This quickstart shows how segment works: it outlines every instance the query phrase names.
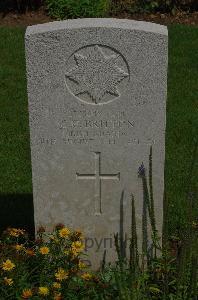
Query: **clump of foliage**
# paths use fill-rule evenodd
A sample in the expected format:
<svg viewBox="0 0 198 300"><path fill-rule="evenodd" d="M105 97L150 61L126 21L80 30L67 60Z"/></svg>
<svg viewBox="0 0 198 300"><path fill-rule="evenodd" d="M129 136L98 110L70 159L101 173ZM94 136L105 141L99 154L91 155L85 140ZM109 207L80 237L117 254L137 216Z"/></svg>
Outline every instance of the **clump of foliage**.
<svg viewBox="0 0 198 300"><path fill-rule="evenodd" d="M139 168L139 176L142 180L143 192L142 227L142 250L140 254L138 250L135 211L135 202L132 195L132 210L130 255L129 261L127 258L125 246L126 246L124 238L120 239L118 233L115 237L115 244L118 255L117 269L114 274L115 282L118 287L119 299L129 299L133 300L148 299L192 300L197 299L198 293L198 259L197 255L198 247L198 223L189 213L189 223L183 236L182 240L175 236L169 239L164 229L163 243L161 245L156 225L154 197L153 198L152 159L152 149L151 147L149 159L149 175L147 180L146 170L143 164ZM165 219L164 225L166 230L166 224L167 220ZM149 237L149 226L151 233L151 237Z"/></svg>
<svg viewBox="0 0 198 300"><path fill-rule="evenodd" d="M52 233L46 233L44 228L39 228L38 237L34 243L30 241L26 232L22 229L10 228L4 232L0 244L0 299L43 299L43 298L60 300L61 299L69 299L69 293L73 288L76 293L81 286L85 287L87 282L93 278L91 274L84 271L86 265L80 257L84 248L81 231L72 231L62 225L58 225Z"/></svg>
<svg viewBox="0 0 198 300"><path fill-rule="evenodd" d="M139 1L136 1L137 3L136 2L137 6L139 2L139 7L142 7L144 10L149 11L153 11L170 12L174 13L177 10L194 10L198 8L197 1L195 0L143 0Z"/></svg>
<svg viewBox="0 0 198 300"><path fill-rule="evenodd" d="M60 19L70 18L91 17L102 17L106 15L108 11L109 7L109 0L46 0L45 2L49 15L55 18Z"/></svg>
<svg viewBox="0 0 198 300"><path fill-rule="evenodd" d="M153 247L148 247L143 254L138 254L135 214L134 198L132 196L132 219L130 253L130 259L128 260L121 248L125 245L118 235L115 236L115 244L118 255L118 261L113 265L107 265L104 263L101 270L96 272L89 271L83 258L83 239L81 231L72 231L65 227L58 225L52 233L46 233L44 228L41 228L38 233L38 238L33 242L28 239L28 235L24 230L13 228L9 228L4 233L0 242L0 299L30 299L34 300L43 299L55 300L74 299L109 299L125 300L154 299L158 300L162 299L179 300L194 300L198 294L197 267L197 259L196 252L192 252L192 244L188 244L188 248L183 247L181 255L170 246L160 249L156 236L152 238L152 243ZM198 230L198 224L194 222L193 225L194 229ZM156 247L162 254L160 255L155 253Z"/></svg>
<svg viewBox="0 0 198 300"><path fill-rule="evenodd" d="M190 11L194 11L198 9L198 4L197 0L112 0L111 5L111 11L115 13L119 13L119 12L123 11L131 13L138 12L156 12L158 11L162 13L168 12L169 13L175 13L177 9L178 10Z"/></svg>
<svg viewBox="0 0 198 300"><path fill-rule="evenodd" d="M178 10L190 11L194 11L198 10L198 4L197 0L0 0L0 11L8 12L9 11L16 11L20 13L24 13L28 10L34 10L44 5L46 5L47 10L49 15L57 19L73 18L88 17L102 17L111 14L118 14L124 12L132 13L137 12L154 12L158 11L162 13L167 12L171 12L173 13Z"/></svg>

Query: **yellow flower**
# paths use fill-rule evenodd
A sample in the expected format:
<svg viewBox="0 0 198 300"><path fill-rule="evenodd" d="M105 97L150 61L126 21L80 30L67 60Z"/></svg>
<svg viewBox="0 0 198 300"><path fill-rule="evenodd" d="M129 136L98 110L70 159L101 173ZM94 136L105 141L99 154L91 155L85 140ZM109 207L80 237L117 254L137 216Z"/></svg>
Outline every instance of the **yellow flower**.
<svg viewBox="0 0 198 300"><path fill-rule="evenodd" d="M92 274L88 273L85 273L81 275L81 279L82 277L83 279L88 281L88 280L92 279L93 275L92 277Z"/></svg>
<svg viewBox="0 0 198 300"><path fill-rule="evenodd" d="M19 237L20 235L24 235L25 231L20 229L13 228L9 228L8 231L9 235L15 237Z"/></svg>
<svg viewBox="0 0 198 300"><path fill-rule="evenodd" d="M3 261L2 268L4 271L10 271L16 267L14 263L12 263L10 259L7 259L4 263Z"/></svg>
<svg viewBox="0 0 198 300"><path fill-rule="evenodd" d="M80 269L86 268L86 264L84 262L80 261L78 265L79 266L79 270Z"/></svg>
<svg viewBox="0 0 198 300"><path fill-rule="evenodd" d="M43 296L45 296L49 295L49 291L48 287L39 287L39 289L38 293Z"/></svg>
<svg viewBox="0 0 198 300"><path fill-rule="evenodd" d="M77 241L72 243L72 248L76 248L77 250L82 251L84 249L84 245L81 241Z"/></svg>
<svg viewBox="0 0 198 300"><path fill-rule="evenodd" d="M14 247L16 251L20 251L24 249L24 246L21 244L16 244Z"/></svg>
<svg viewBox="0 0 198 300"><path fill-rule="evenodd" d="M77 249L72 249L72 257L74 258L80 254L75 250Z"/></svg>
<svg viewBox="0 0 198 300"><path fill-rule="evenodd" d="M61 281L68 278L68 271L67 273L64 269L60 268L59 268L57 272L55 274L56 280Z"/></svg>
<svg viewBox="0 0 198 300"><path fill-rule="evenodd" d="M4 276L4 281L5 285L11 286L12 284L13 286L13 279L5 277Z"/></svg>
<svg viewBox="0 0 198 300"><path fill-rule="evenodd" d="M53 288L58 289L62 288L61 287L61 284L58 282L54 282L53 284Z"/></svg>
<svg viewBox="0 0 198 300"><path fill-rule="evenodd" d="M77 242L73 242L71 246L72 252L73 255L76 256L81 252L82 252L84 248L84 244L80 241L75 241Z"/></svg>
<svg viewBox="0 0 198 300"><path fill-rule="evenodd" d="M22 293L22 298L24 299L28 299L33 296L32 290L30 289L24 289Z"/></svg>
<svg viewBox="0 0 198 300"><path fill-rule="evenodd" d="M39 251L42 255L46 255L49 254L50 251L48 247L41 247L39 250Z"/></svg>
<svg viewBox="0 0 198 300"><path fill-rule="evenodd" d="M61 238L65 238L68 237L69 233L70 235L70 230L67 228L65 227L59 230L59 235Z"/></svg>

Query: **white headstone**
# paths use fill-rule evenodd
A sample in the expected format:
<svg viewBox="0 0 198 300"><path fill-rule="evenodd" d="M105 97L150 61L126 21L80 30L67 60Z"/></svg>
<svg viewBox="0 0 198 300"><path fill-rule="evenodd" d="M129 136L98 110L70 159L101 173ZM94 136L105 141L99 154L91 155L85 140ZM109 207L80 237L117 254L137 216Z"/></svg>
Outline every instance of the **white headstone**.
<svg viewBox="0 0 198 300"><path fill-rule="evenodd" d="M123 228L125 233L129 236L131 217L131 204L130 193L134 194L135 198L138 235L141 237L142 206L143 200L142 182L138 175L138 169L143 161L148 172L149 151L152 144L153 150L153 174L155 205L158 229L161 233L163 214L164 165L165 149L165 121L166 111L168 35L166 27L151 23L111 19L78 19L33 26L26 28L26 51L32 164L35 224L36 230L40 225L45 226L50 230L56 223L63 223L69 227L82 229L87 237L86 249L93 266L97 267L106 249L108 262L115 259L114 241L114 233L119 232L120 224L120 200L122 191L124 190L123 210L124 216Z"/></svg>

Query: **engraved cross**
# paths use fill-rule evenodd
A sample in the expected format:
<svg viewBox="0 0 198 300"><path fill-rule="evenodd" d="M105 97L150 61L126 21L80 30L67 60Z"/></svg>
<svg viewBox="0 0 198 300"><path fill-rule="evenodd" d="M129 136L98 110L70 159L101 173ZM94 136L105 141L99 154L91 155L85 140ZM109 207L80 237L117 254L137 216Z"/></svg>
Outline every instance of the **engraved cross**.
<svg viewBox="0 0 198 300"><path fill-rule="evenodd" d="M95 215L99 215L102 214L102 196L101 198L102 191L101 186L102 188L102 180L115 180L120 181L120 172L115 174L103 174L101 171L101 153L99 152L94 152L95 156L95 174L81 174L77 172L76 175L77 180L95 180Z"/></svg>

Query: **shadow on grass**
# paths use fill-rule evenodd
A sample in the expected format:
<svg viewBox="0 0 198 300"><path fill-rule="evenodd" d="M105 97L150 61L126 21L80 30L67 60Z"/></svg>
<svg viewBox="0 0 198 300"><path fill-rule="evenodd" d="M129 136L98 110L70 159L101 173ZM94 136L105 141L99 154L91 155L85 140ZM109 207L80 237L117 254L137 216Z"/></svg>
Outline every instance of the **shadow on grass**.
<svg viewBox="0 0 198 300"><path fill-rule="evenodd" d="M32 237L34 237L34 220L33 195L31 194L1 194L0 197L0 234L8 227L13 227L25 229L30 235Z"/></svg>

